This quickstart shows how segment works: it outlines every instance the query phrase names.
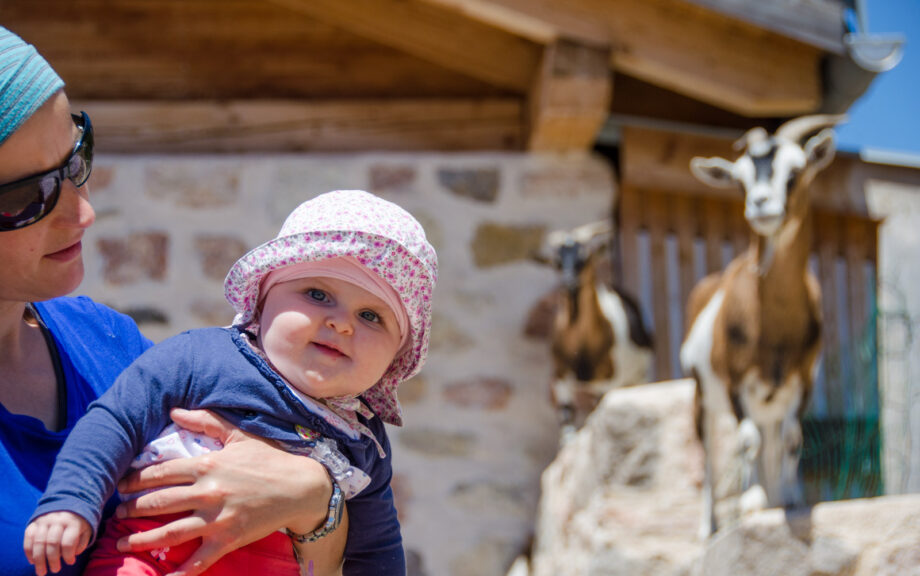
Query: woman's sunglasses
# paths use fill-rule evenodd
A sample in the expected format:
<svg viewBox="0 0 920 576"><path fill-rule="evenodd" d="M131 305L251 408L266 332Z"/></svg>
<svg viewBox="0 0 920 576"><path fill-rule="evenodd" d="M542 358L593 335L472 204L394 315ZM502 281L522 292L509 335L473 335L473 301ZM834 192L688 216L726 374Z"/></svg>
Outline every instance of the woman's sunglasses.
<svg viewBox="0 0 920 576"><path fill-rule="evenodd" d="M23 228L39 221L53 210L59 198L64 180L69 178L77 188L84 185L89 178L92 168L94 140L92 125L88 116L84 111L79 115L71 115L81 133L69 158L59 167L43 173L31 176L9 183L0 185L0 232Z"/></svg>

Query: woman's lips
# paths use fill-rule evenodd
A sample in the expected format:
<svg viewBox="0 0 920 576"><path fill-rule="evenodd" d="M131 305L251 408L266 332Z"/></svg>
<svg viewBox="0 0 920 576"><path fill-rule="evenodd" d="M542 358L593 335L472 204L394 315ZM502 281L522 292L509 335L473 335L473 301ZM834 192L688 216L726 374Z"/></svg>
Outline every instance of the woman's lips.
<svg viewBox="0 0 920 576"><path fill-rule="evenodd" d="M80 256L82 249L82 241L77 241L77 242L59 251L46 255L47 258L59 261L68 261Z"/></svg>

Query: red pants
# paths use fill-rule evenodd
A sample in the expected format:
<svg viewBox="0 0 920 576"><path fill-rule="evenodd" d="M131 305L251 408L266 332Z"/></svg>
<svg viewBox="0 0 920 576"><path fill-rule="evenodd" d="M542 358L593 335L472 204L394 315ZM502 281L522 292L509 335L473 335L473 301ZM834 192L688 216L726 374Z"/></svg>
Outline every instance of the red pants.
<svg viewBox="0 0 920 576"><path fill-rule="evenodd" d="M136 532L149 530L167 523L180 515L168 515L155 518L119 519L113 517L108 521L84 572L83 576L162 576L176 570L200 546L200 538L174 547L130 553L119 552L115 544L120 538ZM227 554L219 560L204 573L208 576L247 576L251 575L300 576L299 566L295 559L290 539L279 531Z"/></svg>

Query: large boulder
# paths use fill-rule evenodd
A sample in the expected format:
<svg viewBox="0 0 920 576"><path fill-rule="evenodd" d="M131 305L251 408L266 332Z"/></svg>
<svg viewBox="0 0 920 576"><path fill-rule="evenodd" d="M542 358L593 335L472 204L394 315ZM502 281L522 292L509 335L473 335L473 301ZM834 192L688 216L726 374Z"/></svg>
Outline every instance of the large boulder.
<svg viewBox="0 0 920 576"><path fill-rule="evenodd" d="M617 390L608 393L573 440L562 448L554 461L544 472L531 572L536 576L676 576L689 574L702 551L697 536L701 510L699 484L701 477L701 452L693 429L692 404L694 385L689 379Z"/></svg>
<svg viewBox="0 0 920 576"><path fill-rule="evenodd" d="M608 393L572 441L563 447L542 476L542 489L529 574L537 576L920 576L920 495L890 496L867 499L819 503L811 508L789 511L769 509L733 521L704 543L698 537L701 509L702 456L692 423L694 384L689 379L614 390Z"/></svg>
<svg viewBox="0 0 920 576"><path fill-rule="evenodd" d="M716 534L708 546L702 559L702 575L715 576L920 576L920 494L822 503L808 509L787 512L779 509L766 510L741 519L738 523Z"/></svg>

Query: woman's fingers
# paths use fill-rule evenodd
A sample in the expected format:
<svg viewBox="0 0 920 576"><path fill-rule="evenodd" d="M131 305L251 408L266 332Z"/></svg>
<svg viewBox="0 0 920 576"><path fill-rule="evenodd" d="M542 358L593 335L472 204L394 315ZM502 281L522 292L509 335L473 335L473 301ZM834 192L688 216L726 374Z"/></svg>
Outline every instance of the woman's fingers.
<svg viewBox="0 0 920 576"><path fill-rule="evenodd" d="M135 499L127 500L119 504L115 514L120 518L137 518L193 511L217 499L216 494L200 494L201 490L194 485L187 485L161 489L141 496Z"/></svg>
<svg viewBox="0 0 920 576"><path fill-rule="evenodd" d="M123 493L133 493L145 490L167 486L179 486L193 484L200 474L197 469L198 461L191 459L177 459L159 463L131 473L118 483L118 490Z"/></svg>
<svg viewBox="0 0 920 576"><path fill-rule="evenodd" d="M156 548L174 546L202 536L207 529L208 522L199 516L193 515L175 519L168 523L146 531L131 534L118 540L117 549L121 552L137 552Z"/></svg>
<svg viewBox="0 0 920 576"><path fill-rule="evenodd" d="M198 576L206 570L230 550L220 547L216 542L205 540L199 548L181 565L169 576Z"/></svg>
<svg viewBox="0 0 920 576"><path fill-rule="evenodd" d="M206 410L189 410L174 408L170 413L172 420L181 427L191 431L201 433L219 440L225 444L241 431L213 412Z"/></svg>

